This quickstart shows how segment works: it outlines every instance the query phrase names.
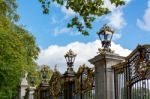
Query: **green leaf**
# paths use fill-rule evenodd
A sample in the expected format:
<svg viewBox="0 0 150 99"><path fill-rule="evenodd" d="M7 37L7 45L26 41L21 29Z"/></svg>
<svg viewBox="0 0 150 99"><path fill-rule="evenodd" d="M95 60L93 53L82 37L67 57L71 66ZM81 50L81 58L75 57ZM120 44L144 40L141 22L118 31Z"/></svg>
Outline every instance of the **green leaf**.
<svg viewBox="0 0 150 99"><path fill-rule="evenodd" d="M39 49L35 42L35 38L26 30L22 27L19 26L13 23L15 22L12 21L16 21L20 18L19 17L16 13L16 0L5 0L0 3L0 81L0 99L14 99L17 94L17 90L18 86L20 83L20 79L22 76L22 72L25 70L29 72L31 71L35 71L36 69L35 59L37 58L39 51Z"/></svg>

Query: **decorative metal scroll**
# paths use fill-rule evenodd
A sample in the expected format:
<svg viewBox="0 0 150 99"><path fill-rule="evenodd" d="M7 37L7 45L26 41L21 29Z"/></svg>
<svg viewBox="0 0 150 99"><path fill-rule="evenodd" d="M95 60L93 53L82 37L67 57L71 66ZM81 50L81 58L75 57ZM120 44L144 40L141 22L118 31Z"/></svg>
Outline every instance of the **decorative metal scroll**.
<svg viewBox="0 0 150 99"><path fill-rule="evenodd" d="M125 58L125 61L121 63L116 65L117 66L112 66L114 67L115 85L115 95L116 99L150 99L150 45L139 45L129 56Z"/></svg>
<svg viewBox="0 0 150 99"><path fill-rule="evenodd" d="M42 83L36 88L34 96L34 99L95 99L95 90L94 69L92 68L87 67L84 65L82 65L74 75L72 79L72 76L64 76L59 73L56 68L56 66L55 65L55 69L51 77L50 79L49 77L49 83L45 83L47 82L47 72L46 68L43 68L41 71ZM70 79L71 79L71 80L67 80ZM71 88L71 93L70 91Z"/></svg>
<svg viewBox="0 0 150 99"><path fill-rule="evenodd" d="M50 93L53 98L53 99L57 99L57 97L61 94L62 88L62 83L61 74L57 71L55 71L52 76L50 81L49 82L50 89L49 87L50 91Z"/></svg>
<svg viewBox="0 0 150 99"><path fill-rule="evenodd" d="M87 67L84 65L82 66L80 66L76 75L75 86L75 94L74 92L75 96L75 99L94 99L95 95L95 88L94 90L95 86L94 73L94 69L92 68Z"/></svg>

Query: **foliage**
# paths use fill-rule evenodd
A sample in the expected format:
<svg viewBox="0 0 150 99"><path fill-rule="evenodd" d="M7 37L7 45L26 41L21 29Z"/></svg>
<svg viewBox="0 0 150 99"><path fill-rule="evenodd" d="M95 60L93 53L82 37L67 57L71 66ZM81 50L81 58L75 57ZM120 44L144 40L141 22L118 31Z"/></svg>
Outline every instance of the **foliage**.
<svg viewBox="0 0 150 99"><path fill-rule="evenodd" d="M26 30L22 27L15 24L12 22L16 21L17 15L15 11L16 7L16 1L14 0L0 0L0 99L12 99L16 97L16 96L22 75L23 72L26 71L31 72L35 71L36 65L34 60L37 58L39 50L35 42L35 38Z"/></svg>
<svg viewBox="0 0 150 99"><path fill-rule="evenodd" d="M28 78L29 84L32 85L31 82L32 77L34 76L35 78L35 82L34 82L36 87L37 87L41 84L42 80L42 72L41 71L43 67L44 66L48 67L47 76L46 81L47 79L47 82L50 80L53 73L53 72L49 67L51 66L44 65L43 66L39 66L41 67L39 68L35 71L31 73L32 72L29 73Z"/></svg>
<svg viewBox="0 0 150 99"><path fill-rule="evenodd" d="M16 12L17 4L16 5L16 0L0 0L0 15L3 16L7 17L8 18L12 21L18 21L19 20L19 16Z"/></svg>
<svg viewBox="0 0 150 99"><path fill-rule="evenodd" d="M92 23L95 19L97 16L101 16L106 14L110 12L108 8L103 6L105 0L39 0L39 2L41 2L43 10L43 13L47 14L49 13L49 9L51 2L55 2L60 5L64 6L68 9L70 9L74 11L77 15L73 18L72 19L70 23L68 23L68 27L71 28L76 27L80 33L81 32L84 35L89 35L88 29L92 29ZM116 7L121 6L119 5L123 5L126 3L122 0L110 0L111 3L116 5ZM81 22L80 17L83 19L84 23ZM78 15L80 16L77 16Z"/></svg>

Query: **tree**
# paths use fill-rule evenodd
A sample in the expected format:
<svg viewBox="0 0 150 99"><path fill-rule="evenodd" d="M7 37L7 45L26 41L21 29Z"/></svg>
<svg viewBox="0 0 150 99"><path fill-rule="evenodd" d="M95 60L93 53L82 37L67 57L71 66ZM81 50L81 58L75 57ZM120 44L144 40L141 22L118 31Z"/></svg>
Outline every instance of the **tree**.
<svg viewBox="0 0 150 99"><path fill-rule="evenodd" d="M74 11L77 15L75 15L74 19L73 17L70 23L68 23L68 27L71 28L76 27L80 33L81 32L84 36L89 35L88 29L92 29L92 23L95 19L98 15L98 17L109 13L110 12L108 8L103 6L105 0L39 0L40 3L41 1L43 12L43 13L47 14L49 13L49 9L51 2L55 2L60 5L63 6L64 6L68 9L70 9ZM122 0L110 0L111 3L116 5L116 7L121 6L119 5L123 5L126 3ZM83 19L84 23L83 23L79 20L80 18Z"/></svg>
<svg viewBox="0 0 150 99"><path fill-rule="evenodd" d="M17 93L18 87L20 84L21 79L23 71L33 72L35 71L36 65L34 60L37 58L39 51L39 49L35 42L35 38L26 30L22 27L15 24L14 23L19 18L15 11L16 11L16 1L14 0L0 0L0 99L12 99L16 97Z"/></svg>

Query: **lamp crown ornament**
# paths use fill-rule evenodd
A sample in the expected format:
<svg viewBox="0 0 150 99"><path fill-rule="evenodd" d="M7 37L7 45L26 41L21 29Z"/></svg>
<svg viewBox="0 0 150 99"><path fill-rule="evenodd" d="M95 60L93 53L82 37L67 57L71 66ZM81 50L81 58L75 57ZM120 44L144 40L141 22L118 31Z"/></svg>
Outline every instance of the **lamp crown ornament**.
<svg viewBox="0 0 150 99"><path fill-rule="evenodd" d="M100 53L109 52L113 53L114 52L110 49L111 43L111 42L114 32L114 30L106 24L104 24L102 28L101 28L99 32L97 32L97 36L98 35L102 45L102 49L98 49Z"/></svg>

